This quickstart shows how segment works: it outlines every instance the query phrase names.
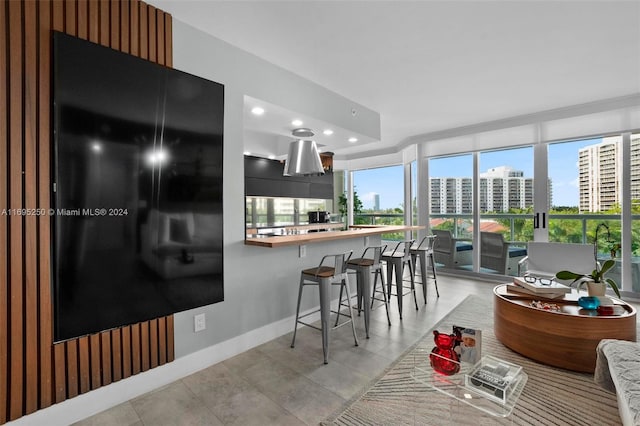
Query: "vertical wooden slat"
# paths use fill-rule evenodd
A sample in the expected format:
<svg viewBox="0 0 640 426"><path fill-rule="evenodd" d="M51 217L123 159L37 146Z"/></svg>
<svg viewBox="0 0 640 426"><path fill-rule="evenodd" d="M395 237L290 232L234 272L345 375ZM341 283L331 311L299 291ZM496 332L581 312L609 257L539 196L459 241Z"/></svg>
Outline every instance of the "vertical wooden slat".
<svg viewBox="0 0 640 426"><path fill-rule="evenodd" d="M158 366L158 319L154 319L149 321L149 330L150 352L150 367L154 368Z"/></svg>
<svg viewBox="0 0 640 426"><path fill-rule="evenodd" d="M165 54L164 45L165 47L164 28L165 24L164 17L164 13L160 10L156 10L156 47L157 51L156 60L158 64L165 65Z"/></svg>
<svg viewBox="0 0 640 426"><path fill-rule="evenodd" d="M4 253L0 254L0 395L4 395L0 399L0 423L5 423L7 419L8 391L8 370L7 366L8 360L8 309L9 303L8 296L7 255L8 251L7 230L7 215L0 216L0 250ZM0 113L0 202L3 206L7 206L8 186L1 183L7 181L7 151L8 147L7 128L7 119L5 111L9 110L9 102L7 91L7 40L5 31L0 31L0 102L2 113ZM0 25L4 28L8 27L7 1L0 4Z"/></svg>
<svg viewBox="0 0 640 426"><path fill-rule="evenodd" d="M65 15L64 17L65 9L64 0L52 0L52 17L53 29L57 31L64 31L64 25Z"/></svg>
<svg viewBox="0 0 640 426"><path fill-rule="evenodd" d="M120 7L119 1L115 0L110 2L111 15L110 30L110 47L119 51L120 47L120 33L119 29L120 25Z"/></svg>
<svg viewBox="0 0 640 426"><path fill-rule="evenodd" d="M121 328L122 338L122 377L125 378L132 376L132 365L131 342L131 326Z"/></svg>
<svg viewBox="0 0 640 426"><path fill-rule="evenodd" d="M148 29L149 25L148 18L148 6L140 1L139 6L139 11L140 15L139 20L140 26L139 31L139 35L140 51L139 56L144 59L149 59L149 44Z"/></svg>
<svg viewBox="0 0 640 426"><path fill-rule="evenodd" d="M100 42L100 10L101 4L96 1L88 1L88 38L91 42L98 43Z"/></svg>
<svg viewBox="0 0 640 426"><path fill-rule="evenodd" d="M100 338L100 334L94 334L89 337L90 354L91 374L91 389L99 388L102 384L102 366L101 357Z"/></svg>
<svg viewBox="0 0 640 426"><path fill-rule="evenodd" d="M99 44L106 46L110 46L110 6L108 0L100 0L100 10L99 17L100 19Z"/></svg>
<svg viewBox="0 0 640 426"><path fill-rule="evenodd" d="M167 339L166 332L166 317L158 318L158 359L159 365L163 365L168 361L166 356L167 352L166 343Z"/></svg>
<svg viewBox="0 0 640 426"><path fill-rule="evenodd" d="M89 38L88 33L88 0L77 0L77 33L78 37L86 40Z"/></svg>
<svg viewBox="0 0 640 426"><path fill-rule="evenodd" d="M65 25L64 29L65 33L76 36L77 34L76 9L76 0L65 0Z"/></svg>
<svg viewBox="0 0 640 426"><path fill-rule="evenodd" d="M24 207L35 210L37 206L36 163L37 114L38 106L37 19L36 3L32 2L24 2L24 13L25 30L24 39L25 48L24 65L24 76L25 80L24 101ZM37 254L37 221L35 215L25 215L24 220L24 233L25 237L24 258L25 333L25 413L31 413L36 411L38 403L38 321Z"/></svg>
<svg viewBox="0 0 640 426"><path fill-rule="evenodd" d="M121 0L120 7L120 49L122 52L129 53L130 51L130 32L129 15L130 9L129 0Z"/></svg>
<svg viewBox="0 0 640 426"><path fill-rule="evenodd" d="M9 85L10 96L9 119L9 208L18 209L23 208L23 183L22 179L23 131L22 127L23 113L23 71L22 18L22 2L9 2L9 68L10 72ZM23 413L24 393L23 373L24 363L24 350L23 307L24 303L23 282L23 216L12 215L9 219L9 244L10 262L9 266L10 292L10 316L9 320L10 328L10 387L9 391L10 405L9 419L19 418Z"/></svg>
<svg viewBox="0 0 640 426"><path fill-rule="evenodd" d="M172 20L170 14L165 14L165 38L164 42L165 48L165 64L168 68L173 66L172 55L173 51L172 46Z"/></svg>
<svg viewBox="0 0 640 426"><path fill-rule="evenodd" d="M149 322L145 322L140 324L140 334L141 356L141 371L147 371L150 367L150 351L149 328Z"/></svg>
<svg viewBox="0 0 640 426"><path fill-rule="evenodd" d="M157 58L157 48L156 44L157 40L156 35L156 8L152 6L148 6L148 36L147 34L149 47L148 55L148 59L153 62L156 62Z"/></svg>
<svg viewBox="0 0 640 426"><path fill-rule="evenodd" d="M53 403L52 334L52 325L53 321L50 283L50 223L51 217L43 215L38 217L39 237L39 266L38 270L39 292L39 334L40 346L39 350L40 388L40 408L48 407ZM46 210L50 207L49 182L50 114L50 74L51 6L51 2L38 2L39 18L39 106L38 169L39 207Z"/></svg>
<svg viewBox="0 0 640 426"><path fill-rule="evenodd" d="M138 56L139 52L139 45L140 35L139 37L140 25L139 21L140 19L140 4L138 0L133 0L129 2L130 8L130 28L129 32L130 36L130 53L135 56Z"/></svg>
<svg viewBox="0 0 640 426"><path fill-rule="evenodd" d="M66 364L66 356L64 344L58 344L53 346L53 364L52 369L53 375L52 379L53 387L53 393L52 397L55 404L66 399L66 378L65 374ZM65 5L63 0L54 0L52 6L52 29L59 31L64 31L65 11Z"/></svg>
<svg viewBox="0 0 640 426"><path fill-rule="evenodd" d="M78 355L79 377L79 392L82 393L88 392L91 388L90 367L89 337L84 337L78 339Z"/></svg>
<svg viewBox="0 0 640 426"><path fill-rule="evenodd" d="M167 318L167 362L171 362L175 359L174 336L174 316L172 315Z"/></svg>
<svg viewBox="0 0 640 426"><path fill-rule="evenodd" d="M67 386L67 398L71 398L76 396L79 394L78 377L78 366L79 364L77 347L78 343L77 339L65 342L66 356L66 362L67 366L66 370Z"/></svg>
<svg viewBox="0 0 640 426"><path fill-rule="evenodd" d="M106 385L112 383L111 354L111 345L110 332L106 331L99 334L101 343L102 370L102 385Z"/></svg>
<svg viewBox="0 0 640 426"><path fill-rule="evenodd" d="M139 374L142 370L141 360L142 356L142 350L140 341L141 339L140 324L135 324L131 326L131 348L132 370L132 374Z"/></svg>
<svg viewBox="0 0 640 426"><path fill-rule="evenodd" d="M66 399L66 376L65 374L66 362L65 343L55 344L53 349L54 355L54 400L56 404Z"/></svg>
<svg viewBox="0 0 640 426"><path fill-rule="evenodd" d="M112 370L112 381L119 381L122 377L122 369L121 334L121 329L115 329L111 331L111 340Z"/></svg>

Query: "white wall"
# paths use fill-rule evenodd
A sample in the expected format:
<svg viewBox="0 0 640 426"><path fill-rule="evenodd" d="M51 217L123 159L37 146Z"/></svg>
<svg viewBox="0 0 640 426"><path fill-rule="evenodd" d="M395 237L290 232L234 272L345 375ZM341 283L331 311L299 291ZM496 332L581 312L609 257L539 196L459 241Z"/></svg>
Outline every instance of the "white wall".
<svg viewBox="0 0 640 426"><path fill-rule="evenodd" d="M358 253L363 249L364 241L360 239L308 245L306 258L298 258L298 246L273 249L244 245L245 211L244 196L243 143L243 104L245 94L379 139L379 115L368 109L285 70L275 66L174 19L173 30L174 68L225 84L224 171L224 302L175 314L175 350L178 358L291 316L295 313L300 269L316 265L325 253L352 249ZM206 314L207 330L197 333L193 333L193 315L202 312ZM317 297L309 292L304 299L304 309L317 303ZM359 113L355 119L350 112L352 107L357 107Z"/></svg>

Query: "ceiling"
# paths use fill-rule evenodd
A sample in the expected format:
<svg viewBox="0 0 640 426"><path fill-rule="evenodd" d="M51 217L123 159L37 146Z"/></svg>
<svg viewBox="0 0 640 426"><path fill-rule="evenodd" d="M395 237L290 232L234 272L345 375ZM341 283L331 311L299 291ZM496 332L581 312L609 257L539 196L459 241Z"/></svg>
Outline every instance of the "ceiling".
<svg viewBox="0 0 640 426"><path fill-rule="evenodd" d="M282 1L152 0L148 2L170 13L176 18L229 43L304 77L380 113L382 138L375 148L401 146L408 138L511 117L640 93L640 1ZM246 134L255 140L264 139L264 144L282 145L291 129L292 111L281 111L279 120L248 128ZM344 142L345 134L339 133L326 148L339 154L366 153L371 147L368 140L353 144ZM314 127L328 125L332 123L315 123Z"/></svg>

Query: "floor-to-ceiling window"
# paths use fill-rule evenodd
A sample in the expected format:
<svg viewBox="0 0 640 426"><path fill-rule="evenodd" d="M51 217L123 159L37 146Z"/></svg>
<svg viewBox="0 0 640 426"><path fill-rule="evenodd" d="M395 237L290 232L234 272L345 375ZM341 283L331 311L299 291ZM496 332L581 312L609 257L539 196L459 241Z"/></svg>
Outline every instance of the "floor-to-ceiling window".
<svg viewBox="0 0 640 426"><path fill-rule="evenodd" d="M533 207L534 199L533 148L529 146L519 148L481 152L479 156L479 196L480 234L480 272L504 275L516 275L518 262L526 255L526 242L533 240Z"/></svg>
<svg viewBox="0 0 640 426"><path fill-rule="evenodd" d="M441 231L448 231L455 241L451 251L447 255L442 252L436 253L436 261L439 267L471 269L473 263L472 258L473 247L470 242L473 237L473 154L460 155L434 158L429 159L429 207L430 229ZM442 248L442 239L437 245Z"/></svg>

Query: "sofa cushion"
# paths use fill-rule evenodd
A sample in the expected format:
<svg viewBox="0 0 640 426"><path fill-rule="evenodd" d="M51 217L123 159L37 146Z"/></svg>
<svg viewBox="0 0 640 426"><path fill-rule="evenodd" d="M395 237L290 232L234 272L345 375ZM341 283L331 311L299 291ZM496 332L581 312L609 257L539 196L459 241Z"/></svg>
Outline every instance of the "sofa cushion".
<svg viewBox="0 0 640 426"><path fill-rule="evenodd" d="M594 374L594 379L600 386L617 394L620 416L624 425L640 425L640 343L611 339L603 339L597 346L597 353L596 368Z"/></svg>

